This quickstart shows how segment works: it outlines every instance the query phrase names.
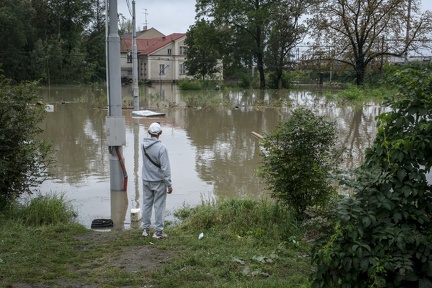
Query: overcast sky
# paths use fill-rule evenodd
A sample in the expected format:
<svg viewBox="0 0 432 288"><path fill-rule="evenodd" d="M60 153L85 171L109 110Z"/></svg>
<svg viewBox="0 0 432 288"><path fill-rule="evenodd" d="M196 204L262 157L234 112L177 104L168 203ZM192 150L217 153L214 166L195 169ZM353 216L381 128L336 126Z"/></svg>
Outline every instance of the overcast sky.
<svg viewBox="0 0 432 288"><path fill-rule="evenodd" d="M186 33L190 26L194 24L195 20L195 6L196 0L135 0L136 22L137 28L142 29L146 20L148 28L154 28L166 35L174 33ZM124 15L128 19L132 19L131 15L127 7L127 1L130 3L131 10L132 12L132 0L121 0L117 0L118 12Z"/></svg>
<svg viewBox="0 0 432 288"><path fill-rule="evenodd" d="M173 33L186 33L190 26L194 24L195 20L195 6L196 0L135 0L136 22L137 28L142 29L146 20L148 28L154 28L166 35ZM121 0L117 0L118 12L124 15L128 19L132 19L131 15L127 7L127 1L130 3L131 10L132 12L132 0ZM432 10L432 0L422 0L422 4L423 10Z"/></svg>

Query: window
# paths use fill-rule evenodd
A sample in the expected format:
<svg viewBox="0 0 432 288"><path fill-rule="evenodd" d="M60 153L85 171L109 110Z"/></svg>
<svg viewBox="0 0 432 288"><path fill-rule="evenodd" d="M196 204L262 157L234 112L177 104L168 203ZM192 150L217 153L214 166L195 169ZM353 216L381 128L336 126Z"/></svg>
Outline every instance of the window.
<svg viewBox="0 0 432 288"><path fill-rule="evenodd" d="M180 75L185 75L186 73L186 67L184 63L181 63L179 66L179 71Z"/></svg>
<svg viewBox="0 0 432 288"><path fill-rule="evenodd" d="M132 63L132 52L128 51L130 52L127 52L127 63Z"/></svg>
<svg viewBox="0 0 432 288"><path fill-rule="evenodd" d="M161 64L159 65L160 69L159 75L165 75L165 65L163 64Z"/></svg>
<svg viewBox="0 0 432 288"><path fill-rule="evenodd" d="M167 53L169 54L167 55L171 55L172 53L172 49L168 49Z"/></svg>
<svg viewBox="0 0 432 288"><path fill-rule="evenodd" d="M144 63L144 75L146 78L147 74L147 63Z"/></svg>
<svg viewBox="0 0 432 288"><path fill-rule="evenodd" d="M187 48L188 47L182 46L180 46L180 55L186 54Z"/></svg>

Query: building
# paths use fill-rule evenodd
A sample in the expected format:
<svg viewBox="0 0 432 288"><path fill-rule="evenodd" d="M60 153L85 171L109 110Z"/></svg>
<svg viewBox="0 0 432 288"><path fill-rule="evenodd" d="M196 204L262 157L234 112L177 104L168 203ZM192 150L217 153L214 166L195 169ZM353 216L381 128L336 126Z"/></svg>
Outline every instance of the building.
<svg viewBox="0 0 432 288"><path fill-rule="evenodd" d="M166 36L153 28L144 31L137 32L136 45L137 43L138 65L138 81L152 82L156 81L169 82L174 82L187 77L185 67L186 47L185 43L186 33L174 33ZM121 57L121 73L122 79L132 79L132 34L126 34L121 37L120 43Z"/></svg>

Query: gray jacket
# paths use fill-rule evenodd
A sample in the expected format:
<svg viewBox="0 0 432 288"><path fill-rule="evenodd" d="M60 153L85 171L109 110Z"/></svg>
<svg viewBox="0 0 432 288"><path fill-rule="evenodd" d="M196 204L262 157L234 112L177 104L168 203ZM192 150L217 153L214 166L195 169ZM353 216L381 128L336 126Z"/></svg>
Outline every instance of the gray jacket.
<svg viewBox="0 0 432 288"><path fill-rule="evenodd" d="M161 141L155 138L144 138L142 146L142 156L143 160L142 177L143 181L163 181L167 187L172 187L170 164L168 153L167 149ZM144 153L144 147L149 157L157 164L160 165L160 168L153 164Z"/></svg>

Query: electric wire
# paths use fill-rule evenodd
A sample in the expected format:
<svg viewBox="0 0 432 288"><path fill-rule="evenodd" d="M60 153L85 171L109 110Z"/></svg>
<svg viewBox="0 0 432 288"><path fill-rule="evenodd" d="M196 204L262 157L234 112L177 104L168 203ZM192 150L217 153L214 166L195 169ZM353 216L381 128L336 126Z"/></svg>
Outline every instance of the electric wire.
<svg viewBox="0 0 432 288"><path fill-rule="evenodd" d="M128 9L129 12L132 17L132 10L131 9L129 0L126 0L127 5Z"/></svg>

